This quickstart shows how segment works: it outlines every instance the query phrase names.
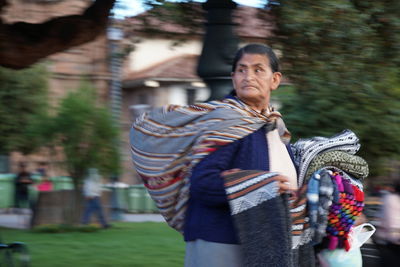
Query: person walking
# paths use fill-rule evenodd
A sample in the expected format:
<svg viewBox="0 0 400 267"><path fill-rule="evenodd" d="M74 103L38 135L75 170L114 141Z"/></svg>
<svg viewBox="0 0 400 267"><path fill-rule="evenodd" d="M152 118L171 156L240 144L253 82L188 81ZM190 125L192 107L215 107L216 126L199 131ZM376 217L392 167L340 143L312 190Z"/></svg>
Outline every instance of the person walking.
<svg viewBox="0 0 400 267"><path fill-rule="evenodd" d="M100 199L101 195L101 181L100 176L96 168L90 168L88 171L88 175L84 182L83 191L85 199L85 207L82 220L82 224L88 224L90 220L91 214L96 214L100 223L103 228L108 228L111 226L107 222L104 215L102 208Z"/></svg>

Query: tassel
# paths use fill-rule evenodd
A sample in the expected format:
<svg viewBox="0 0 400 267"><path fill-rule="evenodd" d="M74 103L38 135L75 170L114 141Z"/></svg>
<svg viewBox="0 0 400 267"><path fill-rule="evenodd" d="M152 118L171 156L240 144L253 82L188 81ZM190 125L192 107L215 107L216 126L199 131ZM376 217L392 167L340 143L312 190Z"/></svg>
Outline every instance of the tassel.
<svg viewBox="0 0 400 267"><path fill-rule="evenodd" d="M358 189L357 187L353 186L355 198L357 201L362 202L364 201L364 192Z"/></svg>
<svg viewBox="0 0 400 267"><path fill-rule="evenodd" d="M333 250L337 247L338 243L338 237L334 236L331 236L329 237L330 241L328 247L329 250Z"/></svg>
<svg viewBox="0 0 400 267"><path fill-rule="evenodd" d="M346 251L349 251L351 247L349 240L346 238L344 241L344 247Z"/></svg>

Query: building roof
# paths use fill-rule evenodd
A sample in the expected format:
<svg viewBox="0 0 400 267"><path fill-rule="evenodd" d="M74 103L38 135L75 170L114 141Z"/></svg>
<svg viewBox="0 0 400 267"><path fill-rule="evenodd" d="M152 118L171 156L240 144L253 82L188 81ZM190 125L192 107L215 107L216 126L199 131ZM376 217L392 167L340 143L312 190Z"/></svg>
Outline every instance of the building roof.
<svg viewBox="0 0 400 267"><path fill-rule="evenodd" d="M204 18L204 12L199 3L190 3L192 10L195 10L193 17L188 23L192 24L190 25L183 26L171 20L161 20L159 16L154 15L151 11L144 12L136 16L125 19L125 24L128 28L128 32L135 34L140 33L149 34L153 31L155 33L159 33L179 35L187 35L194 37L204 34L204 23L206 22ZM257 8L239 5L233 12L233 22L237 25L236 32L240 38L256 38L267 39L273 35L273 30L275 27L275 20L271 13L264 9Z"/></svg>
<svg viewBox="0 0 400 267"><path fill-rule="evenodd" d="M123 79L124 87L132 87L133 84L142 84L141 82L148 79L159 81L194 81L202 79L197 75L197 65L199 56L197 55L186 54L181 56L174 57L162 62L158 63L143 70L138 72L132 72L127 74ZM281 84L290 84L286 76L283 76Z"/></svg>
<svg viewBox="0 0 400 267"><path fill-rule="evenodd" d="M199 55L186 54L186 55L177 56L151 66L141 71L128 73L123 79L125 84L131 81L143 80L147 79L158 80L172 80L189 81L196 80L200 79L196 72L197 64Z"/></svg>

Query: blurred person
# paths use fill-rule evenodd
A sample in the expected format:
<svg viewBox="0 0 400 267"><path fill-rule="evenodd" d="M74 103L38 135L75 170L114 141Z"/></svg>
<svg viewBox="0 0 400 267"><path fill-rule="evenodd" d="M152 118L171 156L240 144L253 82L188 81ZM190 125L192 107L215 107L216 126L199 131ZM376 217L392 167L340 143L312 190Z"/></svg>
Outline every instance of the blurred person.
<svg viewBox="0 0 400 267"><path fill-rule="evenodd" d="M379 239L383 241L379 246L381 253L382 266L398 266L400 259L400 179L397 179L394 183L393 190L388 190L382 197L381 213L380 220L377 233Z"/></svg>
<svg viewBox="0 0 400 267"><path fill-rule="evenodd" d="M101 179L96 168L90 168L88 171L88 176L84 179L83 191L85 199L85 207L82 220L82 224L89 224L90 218L93 213L96 214L100 223L103 228L109 228L110 226L106 221L103 212L100 199L101 195Z"/></svg>
<svg viewBox="0 0 400 267"><path fill-rule="evenodd" d="M53 183L49 178L46 171L41 172L41 179L40 181L35 187L38 193L36 200L31 202L32 215L30 225L31 223L31 227L34 227L37 215L38 207L38 202L40 201L41 195L44 192L48 192L53 191Z"/></svg>
<svg viewBox="0 0 400 267"><path fill-rule="evenodd" d="M53 183L49 178L48 176L42 176L40 181L39 184L36 185L36 189L40 192L51 191L53 190Z"/></svg>
<svg viewBox="0 0 400 267"><path fill-rule="evenodd" d="M14 207L19 209L24 207L25 206L29 208L30 209L31 208L31 204L29 196L29 187L32 183L33 185L33 180L31 177L31 173L27 171L27 168L26 163L22 162L19 165L19 170L15 178L15 203Z"/></svg>
<svg viewBox="0 0 400 267"><path fill-rule="evenodd" d="M37 167L36 171L39 175L43 177L46 176L47 176L47 172L48 166L46 162L40 162L38 168Z"/></svg>
<svg viewBox="0 0 400 267"><path fill-rule="evenodd" d="M279 114L270 107L270 97L271 91L276 90L280 83L282 75L279 71L278 58L269 46L258 44L250 44L238 50L234 59L232 70L233 91L224 100L215 102L215 109L210 108L208 104L193 106L183 109L182 113L191 115L191 112L211 109L210 114L218 114L211 119L220 119L221 123L214 124L216 129L208 129L217 137L208 142L216 142L208 147L198 149L207 154L194 167L191 172L190 179L189 198L182 228L179 219L166 219L172 227L183 232L186 244L185 267L235 267L244 266L243 248L239 241L238 233L234 225L234 220L231 214L223 177L247 170L269 171L272 179L271 185L272 195L285 193L297 189L297 174L288 142L289 134ZM289 236L278 234L289 230L284 224L284 219L269 215L270 220L278 223L266 230L270 237L278 236L274 243L264 255L271 254L276 262L262 262L267 266L288 266L291 260L289 254L284 257L275 257L281 252L275 250L290 251ZM173 146L181 141L171 138L169 142L161 143L163 139L158 140L159 149L169 145ZM131 141L136 148L142 144L141 139L135 139L134 125L131 135ZM176 122L172 120L164 122L168 128ZM229 118L231 125L219 126L225 123L224 118ZM253 121L241 128L244 119ZM253 244L260 248L270 245L266 244ZM176 167L170 171L164 171L170 173L177 172ZM181 120L178 109L176 121ZM171 175L166 175L167 182L172 179ZM258 127L251 128L252 124L260 123ZM224 143L225 138L235 140ZM155 132L159 137L164 132ZM175 220L177 225L171 225ZM261 229L252 229L253 232ZM180 134L184 140L184 135Z"/></svg>
<svg viewBox="0 0 400 267"><path fill-rule="evenodd" d="M40 182L36 185L36 189L40 192L51 191L53 190L53 182L49 179L48 172L48 164L45 162L41 162L40 161L39 166L36 170L37 172L41 177L41 178Z"/></svg>

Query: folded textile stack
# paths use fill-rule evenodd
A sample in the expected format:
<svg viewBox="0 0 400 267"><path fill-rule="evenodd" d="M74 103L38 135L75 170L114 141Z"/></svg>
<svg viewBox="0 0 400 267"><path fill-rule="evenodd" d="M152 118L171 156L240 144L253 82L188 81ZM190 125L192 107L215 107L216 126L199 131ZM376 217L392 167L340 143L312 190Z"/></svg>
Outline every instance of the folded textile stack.
<svg viewBox="0 0 400 267"><path fill-rule="evenodd" d="M363 208L364 195L362 182L368 175L368 165L365 160L358 156L354 155L360 147L357 136L351 130L346 130L341 133L330 138L316 137L309 139L302 139L295 143L293 147L296 162L299 164L299 186L307 185L307 205L308 211L309 229L305 229L300 241L301 245L312 239L313 244L323 243L331 249L342 248L349 249L350 245L347 238L350 230L354 224L356 217L360 215Z"/></svg>

